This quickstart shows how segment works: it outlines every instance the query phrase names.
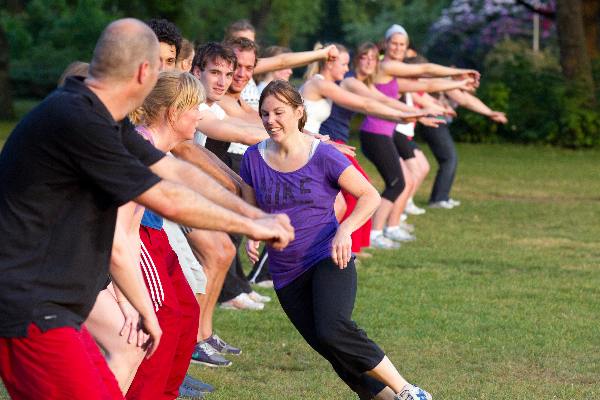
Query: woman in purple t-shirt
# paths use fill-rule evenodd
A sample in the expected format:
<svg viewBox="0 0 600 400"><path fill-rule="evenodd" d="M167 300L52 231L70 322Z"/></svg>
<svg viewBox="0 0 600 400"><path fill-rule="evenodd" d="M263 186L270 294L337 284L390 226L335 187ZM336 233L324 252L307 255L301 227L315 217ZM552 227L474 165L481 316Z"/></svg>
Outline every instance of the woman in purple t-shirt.
<svg viewBox="0 0 600 400"><path fill-rule="evenodd" d="M244 193L244 197L266 212L283 212L289 216L295 231L295 239L283 251L275 251L267 246L271 271L277 295L283 309L293 324L309 345L329 361L340 378L363 399L370 399L378 394L387 392L396 399L408 400L431 399L430 395L405 381L384 353L351 318L357 289L356 271L351 254L351 233L368 219L378 206L380 198L376 190L339 151L302 133L306 117L301 96L288 82L278 80L270 82L261 94L259 108L261 118L270 138L248 149L243 158L240 175L251 188ZM342 188L357 197L358 201L353 213L340 224L336 220L333 207L336 196ZM258 242L249 241L247 248L250 259L257 260Z"/></svg>

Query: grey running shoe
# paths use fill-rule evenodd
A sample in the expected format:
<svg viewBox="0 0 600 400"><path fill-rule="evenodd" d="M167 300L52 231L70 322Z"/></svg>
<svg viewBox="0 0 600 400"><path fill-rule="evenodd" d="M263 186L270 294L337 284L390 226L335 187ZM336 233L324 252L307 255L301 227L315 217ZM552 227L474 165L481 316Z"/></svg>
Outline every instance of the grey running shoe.
<svg viewBox="0 0 600 400"><path fill-rule="evenodd" d="M448 201L437 201L439 202L435 202L429 203L429 208L447 209L451 209L454 208L454 205Z"/></svg>
<svg viewBox="0 0 600 400"><path fill-rule="evenodd" d="M457 200L450 198L448 199L448 203L450 203L453 207L457 207L461 205L461 202Z"/></svg>
<svg viewBox="0 0 600 400"><path fill-rule="evenodd" d="M372 236L370 240L370 246L371 248L380 249L396 249L400 247L400 244L391 240L387 238L382 234L376 236Z"/></svg>
<svg viewBox="0 0 600 400"><path fill-rule="evenodd" d="M185 380L184 380L179 389L179 393L177 399L180 400L186 399L187 400L196 400L203 399L205 394L196 389L190 386L186 385Z"/></svg>
<svg viewBox="0 0 600 400"><path fill-rule="evenodd" d="M397 226L392 228L385 228L383 235L387 238L396 241L402 242L413 241L417 238L412 234L408 232Z"/></svg>
<svg viewBox="0 0 600 400"><path fill-rule="evenodd" d="M192 354L191 362L205 365L211 367L226 367L231 366L232 362L226 359L215 350L210 344L205 341L197 343Z"/></svg>
<svg viewBox="0 0 600 400"><path fill-rule="evenodd" d="M407 384L403 389L403 390L394 397L394 400L432 400L432 396L429 393L418 387L410 384Z"/></svg>
<svg viewBox="0 0 600 400"><path fill-rule="evenodd" d="M182 385L184 385L191 388L201 392L204 393L208 393L212 392L216 389L211 385L193 377L189 375L186 375L185 377Z"/></svg>
<svg viewBox="0 0 600 400"><path fill-rule="evenodd" d="M209 338L205 340L208 344L220 354L235 355L239 355L243 352L241 349L233 346L222 340L220 337L213 333Z"/></svg>

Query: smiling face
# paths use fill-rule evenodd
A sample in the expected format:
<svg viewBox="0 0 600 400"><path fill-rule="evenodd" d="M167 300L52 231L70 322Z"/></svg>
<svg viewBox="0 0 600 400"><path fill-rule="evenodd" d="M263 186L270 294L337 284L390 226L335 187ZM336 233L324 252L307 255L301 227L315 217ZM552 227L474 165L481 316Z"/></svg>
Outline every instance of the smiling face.
<svg viewBox="0 0 600 400"><path fill-rule="evenodd" d="M240 93L245 87L252 77L253 75L256 59L254 52L250 50L242 50L235 48L233 49L237 58L237 65L229 91L233 93Z"/></svg>
<svg viewBox="0 0 600 400"><path fill-rule="evenodd" d="M206 91L207 101L210 104L220 100L227 91L232 82L234 72L232 64L220 58L216 58L215 60L208 60L203 71L200 71L199 67L194 67L194 75L199 78Z"/></svg>
<svg viewBox="0 0 600 400"><path fill-rule="evenodd" d="M393 60L399 61L403 61L406 55L409 43L408 37L399 33L396 33L389 38L386 42L386 56Z"/></svg>
<svg viewBox="0 0 600 400"><path fill-rule="evenodd" d="M358 73L365 76L371 76L375 71L377 66L378 58L378 52L374 49L369 49L366 53L362 54L358 59L356 67Z"/></svg>
<svg viewBox="0 0 600 400"><path fill-rule="evenodd" d="M298 122L302 117L304 110L301 106L295 108L288 104L280 100L274 95L268 95L263 101L260 110L260 115L264 126L273 141L278 142L282 140L288 135L299 132L298 126Z"/></svg>

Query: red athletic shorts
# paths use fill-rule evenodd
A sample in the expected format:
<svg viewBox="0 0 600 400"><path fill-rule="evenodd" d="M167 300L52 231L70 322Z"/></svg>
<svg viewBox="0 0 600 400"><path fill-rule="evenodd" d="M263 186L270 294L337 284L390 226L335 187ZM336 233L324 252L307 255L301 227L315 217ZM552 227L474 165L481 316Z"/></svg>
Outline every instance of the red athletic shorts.
<svg viewBox="0 0 600 400"><path fill-rule="evenodd" d="M26 338L0 338L0 375L12 399L53 399L122 400L123 396L116 380L95 342L84 326L79 331L71 327L56 328L43 332L34 324L29 324Z"/></svg>

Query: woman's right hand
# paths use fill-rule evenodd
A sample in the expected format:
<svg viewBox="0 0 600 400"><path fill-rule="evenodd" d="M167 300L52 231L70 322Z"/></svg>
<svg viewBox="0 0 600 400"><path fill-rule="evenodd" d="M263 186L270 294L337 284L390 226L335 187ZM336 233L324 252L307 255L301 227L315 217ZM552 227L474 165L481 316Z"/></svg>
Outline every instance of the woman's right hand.
<svg viewBox="0 0 600 400"><path fill-rule="evenodd" d="M339 56L339 51L336 46L332 44L328 46L323 49L326 55L327 61L335 61Z"/></svg>
<svg viewBox="0 0 600 400"><path fill-rule="evenodd" d="M256 263L259 259L259 254L258 249L260 245L260 241L257 241L252 239L248 239L246 245L246 251L249 258L252 262Z"/></svg>

